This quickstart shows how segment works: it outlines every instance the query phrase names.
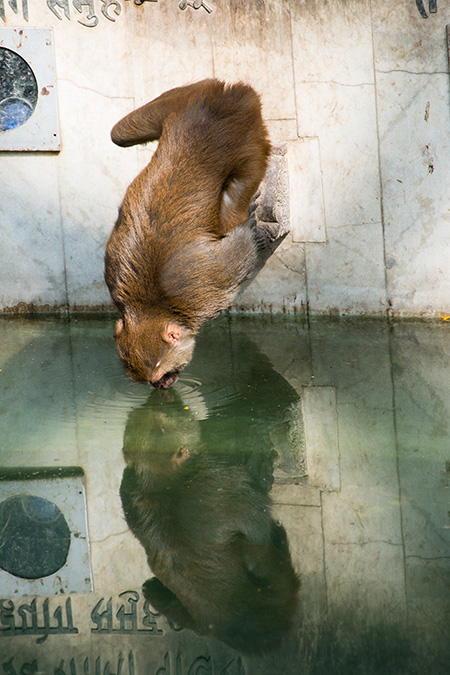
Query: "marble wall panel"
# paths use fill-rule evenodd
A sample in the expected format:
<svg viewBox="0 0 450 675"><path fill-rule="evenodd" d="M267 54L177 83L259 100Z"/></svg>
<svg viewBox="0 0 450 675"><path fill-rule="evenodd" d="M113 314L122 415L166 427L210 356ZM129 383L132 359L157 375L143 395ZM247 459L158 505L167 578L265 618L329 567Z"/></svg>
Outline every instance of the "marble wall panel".
<svg viewBox="0 0 450 675"><path fill-rule="evenodd" d="M295 119L295 97L292 64L292 49L290 37L290 14L288 0L270 0L263 3L253 0L243 3L238 0L231 0L226 3L217 3L215 20L212 24L213 40L214 76L231 81L243 80L251 84L261 94L264 116L268 119Z"/></svg>
<svg viewBox="0 0 450 675"><path fill-rule="evenodd" d="M323 191L320 160L319 143L317 138L307 138L288 143L287 159L288 165L289 189L290 221L293 241L297 243L302 242L326 242L326 233L323 200Z"/></svg>
<svg viewBox="0 0 450 675"><path fill-rule="evenodd" d="M388 296L395 313L415 314L445 311L450 304L450 276L448 262L450 258L450 241L448 237L450 218L450 205L448 195L448 186L450 178L450 144L449 140L450 118L448 99L448 75L427 75L404 73L379 74L377 78L377 92L380 133L380 150L384 207Z"/></svg>
<svg viewBox="0 0 450 675"><path fill-rule="evenodd" d="M380 186L378 166L377 128L375 112L375 91L372 85L341 86L336 84L312 83L296 82L297 98L298 130L299 136L318 137L323 180L326 227L364 223L380 222Z"/></svg>
<svg viewBox="0 0 450 675"><path fill-rule="evenodd" d="M290 119L272 120L266 120L266 126L268 130L270 140L274 146L281 146L286 143L286 141L298 141L297 128L297 121L295 117Z"/></svg>
<svg viewBox="0 0 450 675"><path fill-rule="evenodd" d="M291 2L293 54L296 82L331 82L349 85L374 83L372 44L372 33L370 0L353 0L346 2L339 0L331 0L325 3L321 0L295 0Z"/></svg>
<svg viewBox="0 0 450 675"><path fill-rule="evenodd" d="M450 301L450 281L447 262L449 257L448 230L449 208L447 187L450 174L448 88L448 58L445 26L450 22L450 8L440 3L436 13L427 12L429 18L423 19L414 3L403 2L396 6L372 2L380 143L380 156L385 224L388 297L395 314L431 314L444 311Z"/></svg>
<svg viewBox="0 0 450 675"><path fill-rule="evenodd" d="M437 3L437 13L429 13L429 2L423 0L423 6L428 16L425 20L419 12L416 3L405 0L395 3L378 2L371 0L373 27L374 52L377 71L403 70L407 72L424 73L448 72L445 26L450 22L450 6L444 2Z"/></svg>
<svg viewBox="0 0 450 675"><path fill-rule="evenodd" d="M383 241L380 188L370 2L329 3L292 2L293 50L296 85L296 99L299 136L318 137L322 175L327 244L306 245L306 264L308 283L308 305L311 312L380 313L386 309ZM365 223L365 227L352 227Z"/></svg>
<svg viewBox="0 0 450 675"><path fill-rule="evenodd" d="M109 294L103 279L103 260L105 244L117 217L117 212L128 185L138 172L139 154L134 147L129 151L116 146L109 140L109 132L114 123L134 107L130 99L109 98L93 91L85 92L82 99L79 95L79 88L63 81L60 85L61 97L60 110L65 122L63 139L64 151L59 162L62 220L64 233L65 261L67 277L68 299L70 307L102 306L110 304ZM89 107L91 124L80 133L78 122L87 106Z"/></svg>
<svg viewBox="0 0 450 675"><path fill-rule="evenodd" d="M304 259L304 249L302 245L291 246L289 234L286 238L278 247L276 242L272 247L273 252L261 269L259 269L249 284L244 283L234 301L232 307L233 311L279 312L283 311L305 313L307 305L306 282Z"/></svg>
<svg viewBox="0 0 450 675"><path fill-rule="evenodd" d="M1 159L0 216L0 245L2 252L2 262L0 272L0 303L2 307L14 307L20 302L39 306L46 305L50 307L65 306L67 300L63 251L64 247L60 213L57 157L51 155L27 154L27 162L22 161L23 156L15 153L3 153Z"/></svg>
<svg viewBox="0 0 450 675"><path fill-rule="evenodd" d="M57 71L59 80L68 82L80 88L80 98L84 99L84 92L91 90L104 96L121 98L133 95L132 80L129 75L127 64L129 33L127 29L126 12L127 6L122 2L124 8L116 23L112 24L100 14L99 25L94 29L95 33L90 40L85 33L88 29L76 24L76 11L70 22L65 21L59 22L51 21L55 26L57 58Z"/></svg>
<svg viewBox="0 0 450 675"><path fill-rule="evenodd" d="M382 314L387 308L383 259L383 245L382 228L380 223L366 223L358 225L351 225L327 228L328 241L326 245L316 244L306 244L306 255L308 278L308 294L309 308L312 313L371 314Z"/></svg>
<svg viewBox="0 0 450 675"><path fill-rule="evenodd" d="M147 2L138 7L130 3L125 6L128 23L128 52L132 60L132 67L129 73L137 106L147 102L169 89L213 76L214 72L211 38L212 25L216 20L217 11L209 13L201 4L197 10L187 3ZM180 11L179 4L187 6Z"/></svg>

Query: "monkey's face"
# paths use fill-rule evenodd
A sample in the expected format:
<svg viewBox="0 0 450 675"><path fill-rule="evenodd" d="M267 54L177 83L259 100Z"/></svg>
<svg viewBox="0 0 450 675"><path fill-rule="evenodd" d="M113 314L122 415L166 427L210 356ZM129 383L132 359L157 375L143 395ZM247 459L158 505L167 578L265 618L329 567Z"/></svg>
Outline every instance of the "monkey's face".
<svg viewBox="0 0 450 675"><path fill-rule="evenodd" d="M178 325L162 319L146 319L140 322L131 321L125 318L117 321L115 333L116 344L119 356L129 377L136 381L150 383L156 388L165 389L171 386L178 378L178 374L191 360L195 343L193 332Z"/></svg>

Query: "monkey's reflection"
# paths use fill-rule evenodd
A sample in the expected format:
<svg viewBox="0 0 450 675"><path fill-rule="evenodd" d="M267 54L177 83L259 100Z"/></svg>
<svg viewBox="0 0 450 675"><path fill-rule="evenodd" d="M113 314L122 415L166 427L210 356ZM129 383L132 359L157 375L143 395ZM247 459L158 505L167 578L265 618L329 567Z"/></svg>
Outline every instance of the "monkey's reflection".
<svg viewBox="0 0 450 675"><path fill-rule="evenodd" d="M150 567L155 576L144 584L144 594L154 607L173 622L206 635L212 635L243 652L257 652L275 648L292 625L297 606L298 579L293 569L285 530L271 515L270 487L272 482L272 448L269 437L263 429L259 435L252 432L253 446L239 452L216 442L225 432L222 414L199 421L174 390L154 391L145 405L130 412L125 430L123 451L126 463L120 491L124 513L129 526L145 549ZM241 413L243 401L236 401Z"/></svg>

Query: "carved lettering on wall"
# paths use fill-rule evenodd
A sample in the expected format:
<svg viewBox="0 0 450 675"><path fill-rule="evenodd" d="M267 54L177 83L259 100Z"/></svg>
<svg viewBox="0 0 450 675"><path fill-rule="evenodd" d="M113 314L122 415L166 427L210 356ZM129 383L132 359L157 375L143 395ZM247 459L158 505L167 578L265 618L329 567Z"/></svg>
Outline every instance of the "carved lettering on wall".
<svg viewBox="0 0 450 675"><path fill-rule="evenodd" d="M67 641L69 654L63 659L59 658L50 668L48 662L48 649L42 644L48 637L83 633L76 627L77 621L73 614L71 597L36 598L20 602L9 599L0 599L0 637L36 637L36 643L41 646L33 652L33 660L7 654L9 641L0 641L0 675L37 675L44 672L48 675L153 675L157 673L173 673L177 675L246 675L241 658L232 656L221 660L209 655L197 655L190 650L165 651L158 658L160 662L155 665L146 663L139 669L133 650L129 648L128 638L132 636L143 636L146 641L149 635L160 637L169 632L182 630L165 621L136 590L127 590L114 597L96 599L88 610L91 622L90 633L97 635L123 634L127 636L127 650L118 649L113 657L108 641L107 657L100 650L95 656L87 655L81 650L72 651L77 641ZM40 649L45 649L46 661L41 655Z"/></svg>
<svg viewBox="0 0 450 675"><path fill-rule="evenodd" d="M163 630L158 627L157 618L160 614L152 610L147 600L143 603L142 613L138 614L138 605L140 597L138 591L125 591L119 595L119 598L124 600L118 607L113 609L112 597L106 603L103 597L96 604L91 613L91 620L94 625L91 629L91 633L119 633L123 634L128 633L150 633L156 635L163 635Z"/></svg>
<svg viewBox="0 0 450 675"><path fill-rule="evenodd" d="M11 637L19 635L34 635L39 636L35 642L41 643L51 634L75 634L79 632L74 625L72 613L71 599L69 596L64 603L64 608L58 605L50 617L49 598L43 599L42 606L38 607L36 597L29 604L25 603L17 606L12 600L0 599L0 637Z"/></svg>
<svg viewBox="0 0 450 675"><path fill-rule="evenodd" d="M50 675L137 675L135 668L135 664L133 652L129 651L125 657L120 651L116 661L104 660L100 656L94 659L86 657L77 660L73 658L65 660L63 660L50 671L45 671ZM2 663L2 672L8 675L31 675L44 672L39 669L38 660L30 662L24 662L20 666L15 657L11 657L9 660Z"/></svg>
<svg viewBox="0 0 450 675"><path fill-rule="evenodd" d="M78 23L87 28L94 28L99 25L100 14L110 22L115 22L122 12L122 3L118 0L46 0L46 4L49 10L61 21L66 19L70 21L74 16ZM16 16L20 15L25 21L29 22L29 0L0 0L0 18L6 23L6 12L9 7ZM179 0L178 9L183 11L189 9L193 11L198 10L203 10L208 14L213 13L213 8L203 0ZM134 0L136 5L144 4L145 0ZM148 0L153 4L158 4L164 0ZM127 2L131 0L121 0ZM78 17L81 13L82 18Z"/></svg>
<svg viewBox="0 0 450 675"><path fill-rule="evenodd" d="M211 13L213 10L202 1L204 0L195 0L191 1L185 0L181 0L179 3L179 9L184 10L188 7L192 7L195 11L202 8L204 9L208 12L206 13Z"/></svg>
<svg viewBox="0 0 450 675"><path fill-rule="evenodd" d="M58 634L79 633L78 628L74 626L74 621L70 596L62 605L60 597L40 599L35 598L28 604L27 602L20 604L9 599L0 599L0 637L9 637L29 635L39 636L35 642L42 643L49 635ZM143 633L163 636L164 632L157 622L161 620L158 612L154 611L147 600L141 601L140 594L134 590L127 590L118 595L117 600L100 598L90 612L91 623L91 632L107 634L136 634ZM59 604L50 614L50 602ZM170 630L179 630L169 623Z"/></svg>
<svg viewBox="0 0 450 675"><path fill-rule="evenodd" d="M29 18L28 5L28 0L22 0L21 5L21 13L23 17L27 22ZM19 8L17 0L9 0L9 6L16 15L19 13ZM6 22L6 16L5 9L4 0L0 0L0 17Z"/></svg>
<svg viewBox="0 0 450 675"><path fill-rule="evenodd" d="M423 18L428 18L428 16L426 10L424 6L423 0L416 0L416 6L420 13ZM432 13L436 13L437 11L437 0L429 0L429 12Z"/></svg>
<svg viewBox="0 0 450 675"><path fill-rule="evenodd" d="M157 673L180 675L245 675L245 670L240 657L233 657L223 665L219 665L213 661L211 656L186 656L179 651L175 653L166 652L157 665L158 670L154 670L152 666L138 671L133 652L131 649L125 656L121 650L117 659L104 659L99 656L93 658L88 656L79 658L70 658L62 660L50 670L45 671L47 675L153 675ZM7 675L31 675L43 672L39 667L38 660L20 663L14 656L5 661L0 663L3 673Z"/></svg>

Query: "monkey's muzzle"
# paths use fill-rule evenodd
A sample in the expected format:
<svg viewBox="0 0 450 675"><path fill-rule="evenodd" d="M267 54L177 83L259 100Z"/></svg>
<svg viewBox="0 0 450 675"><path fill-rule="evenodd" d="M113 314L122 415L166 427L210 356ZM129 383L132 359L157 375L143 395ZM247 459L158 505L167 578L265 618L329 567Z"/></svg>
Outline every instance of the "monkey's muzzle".
<svg viewBox="0 0 450 675"><path fill-rule="evenodd" d="M178 378L179 373L178 369L173 371L165 374L156 382L151 382L150 384L157 389L166 389L176 382Z"/></svg>

